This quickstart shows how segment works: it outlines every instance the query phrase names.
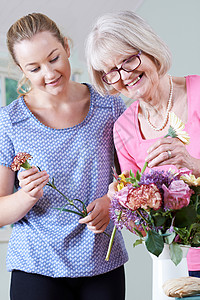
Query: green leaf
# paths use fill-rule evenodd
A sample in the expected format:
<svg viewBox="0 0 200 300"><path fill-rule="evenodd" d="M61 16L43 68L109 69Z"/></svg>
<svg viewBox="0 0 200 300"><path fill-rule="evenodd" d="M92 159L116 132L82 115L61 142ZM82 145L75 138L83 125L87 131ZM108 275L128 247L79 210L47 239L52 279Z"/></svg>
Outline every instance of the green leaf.
<svg viewBox="0 0 200 300"><path fill-rule="evenodd" d="M170 257L173 262L176 266L181 262L183 255L182 249L181 249L180 245L177 244L177 243L173 243L169 245L170 253Z"/></svg>
<svg viewBox="0 0 200 300"><path fill-rule="evenodd" d="M142 244L143 242L143 240L141 239L137 239L133 244L133 248L134 248L138 245Z"/></svg>
<svg viewBox="0 0 200 300"><path fill-rule="evenodd" d="M145 240L145 244L148 251L157 256L159 256L161 254L164 247L164 243L163 238L160 234L155 231L151 230L150 229L147 233L146 239Z"/></svg>
<svg viewBox="0 0 200 300"><path fill-rule="evenodd" d="M174 232L170 233L166 231L166 233L168 233L170 234L165 237L165 241L167 244L171 244L176 236L176 233Z"/></svg>
<svg viewBox="0 0 200 300"><path fill-rule="evenodd" d="M200 204L198 204L197 207L197 214L200 215Z"/></svg>
<svg viewBox="0 0 200 300"><path fill-rule="evenodd" d="M155 216L157 217L153 216L155 226L157 227L162 226L165 222L167 218L163 216Z"/></svg>
<svg viewBox="0 0 200 300"><path fill-rule="evenodd" d="M141 177L139 170L137 170L136 175L136 180L139 181Z"/></svg>
<svg viewBox="0 0 200 300"><path fill-rule="evenodd" d="M195 223L196 219L196 211L194 207L186 206L188 207L183 207L181 210L177 211L176 215L175 216L174 226L177 227L181 228L189 226L194 223Z"/></svg>
<svg viewBox="0 0 200 300"><path fill-rule="evenodd" d="M130 170L130 177L135 178L134 173L133 174L132 170Z"/></svg>

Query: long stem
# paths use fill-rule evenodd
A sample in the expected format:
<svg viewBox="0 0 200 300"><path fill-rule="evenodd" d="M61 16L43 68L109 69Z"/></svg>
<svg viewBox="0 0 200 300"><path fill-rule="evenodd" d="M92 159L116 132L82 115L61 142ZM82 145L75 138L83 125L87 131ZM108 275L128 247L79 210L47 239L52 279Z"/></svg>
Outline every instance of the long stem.
<svg viewBox="0 0 200 300"><path fill-rule="evenodd" d="M107 253L105 260L108 261L109 261L110 256L112 247L113 245L114 239L116 232L117 228L116 225L115 225L112 232L108 248ZM122 211L120 211L119 216L118 215L117 221L119 221L121 217L122 213Z"/></svg>
<svg viewBox="0 0 200 300"><path fill-rule="evenodd" d="M82 214L84 213L71 201L73 200L71 200L67 197L60 191L57 189L55 185L50 183L49 181L47 184L48 185L54 189L64 197L68 202L68 204L72 206L80 212L83 217L85 214L86 213ZM83 203L80 199L79 201L83 204Z"/></svg>

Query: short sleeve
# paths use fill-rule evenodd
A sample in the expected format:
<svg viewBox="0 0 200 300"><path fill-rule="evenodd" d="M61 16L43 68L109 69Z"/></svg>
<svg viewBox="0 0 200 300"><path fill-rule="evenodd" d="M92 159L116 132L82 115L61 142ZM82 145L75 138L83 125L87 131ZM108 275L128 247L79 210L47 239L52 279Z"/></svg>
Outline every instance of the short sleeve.
<svg viewBox="0 0 200 300"><path fill-rule="evenodd" d="M5 166L10 167L13 159L15 155L13 143L11 139L12 133L12 124L8 115L4 108L1 108L0 111L0 165L4 165Z"/></svg>
<svg viewBox="0 0 200 300"><path fill-rule="evenodd" d="M127 108L124 102L121 97L114 96L113 99L113 109L114 123L119 117L126 109Z"/></svg>
<svg viewBox="0 0 200 300"><path fill-rule="evenodd" d="M114 142L117 153L118 158L121 169L121 171L125 171L128 170L128 171L132 170L135 175L137 173L138 167L133 157L130 156L127 150L125 145L126 143L126 138L129 138L127 137L121 137L120 134L117 129L116 123L115 123L113 131L114 137Z"/></svg>

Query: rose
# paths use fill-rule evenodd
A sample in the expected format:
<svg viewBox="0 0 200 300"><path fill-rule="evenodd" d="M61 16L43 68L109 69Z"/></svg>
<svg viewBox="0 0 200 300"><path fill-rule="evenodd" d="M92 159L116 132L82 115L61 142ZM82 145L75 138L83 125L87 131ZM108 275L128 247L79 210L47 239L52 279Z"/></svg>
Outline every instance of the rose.
<svg viewBox="0 0 200 300"><path fill-rule="evenodd" d="M162 187L164 191L164 207L168 209L177 210L187 206L190 203L190 199L191 195L193 192L186 183L182 180L175 180L177 181L172 181L168 188L163 184Z"/></svg>

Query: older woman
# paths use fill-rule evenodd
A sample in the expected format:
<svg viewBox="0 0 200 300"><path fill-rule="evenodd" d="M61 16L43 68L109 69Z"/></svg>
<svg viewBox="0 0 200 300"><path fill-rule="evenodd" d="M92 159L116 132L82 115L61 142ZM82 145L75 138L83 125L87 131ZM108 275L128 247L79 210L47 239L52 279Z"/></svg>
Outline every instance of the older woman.
<svg viewBox="0 0 200 300"><path fill-rule="evenodd" d="M116 94L121 93L127 97L135 100L119 118L114 127L114 138L118 156L122 171L131 169L135 172L143 166L146 160L149 168L153 167L165 169L174 168L189 168L196 176L200 176L200 147L198 137L200 126L200 111L199 107L200 95L200 76L172 77L167 73L171 65L171 55L169 49L153 31L147 23L132 12L119 12L105 15L98 19L87 40L86 51L90 76L93 84L101 94ZM187 147L177 139L164 138L168 131L169 123L169 114L172 110L186 125L186 130L190 136L190 143ZM191 249L188 255L188 266L191 275L200 276L200 249Z"/></svg>

